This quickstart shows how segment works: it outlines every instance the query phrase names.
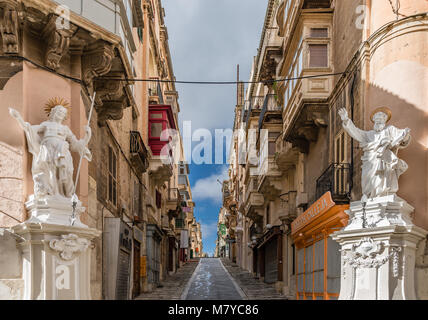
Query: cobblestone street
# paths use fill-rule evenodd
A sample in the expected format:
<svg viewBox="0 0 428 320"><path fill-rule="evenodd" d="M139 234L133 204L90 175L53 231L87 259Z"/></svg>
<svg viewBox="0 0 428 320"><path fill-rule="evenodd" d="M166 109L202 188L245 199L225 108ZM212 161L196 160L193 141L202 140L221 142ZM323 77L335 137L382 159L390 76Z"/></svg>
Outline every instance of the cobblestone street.
<svg viewBox="0 0 428 320"><path fill-rule="evenodd" d="M261 282L253 277L249 272L242 269L228 259L222 258L203 258L198 262L188 262L174 274L166 278L162 283L162 287L156 288L153 292L141 294L136 300L228 300L271 300L286 299L285 297L276 292L275 288L271 285Z"/></svg>
<svg viewBox="0 0 428 320"><path fill-rule="evenodd" d="M245 296L240 288L236 284L224 267L220 259L208 258L202 258L191 280L189 289L185 299L188 300L242 300Z"/></svg>
<svg viewBox="0 0 428 320"><path fill-rule="evenodd" d="M198 261L192 261L187 263L178 269L177 273L172 275L168 275L164 281L162 281L162 287L155 288L154 292L143 293L134 300L180 300L183 292L186 286L194 271L198 264Z"/></svg>

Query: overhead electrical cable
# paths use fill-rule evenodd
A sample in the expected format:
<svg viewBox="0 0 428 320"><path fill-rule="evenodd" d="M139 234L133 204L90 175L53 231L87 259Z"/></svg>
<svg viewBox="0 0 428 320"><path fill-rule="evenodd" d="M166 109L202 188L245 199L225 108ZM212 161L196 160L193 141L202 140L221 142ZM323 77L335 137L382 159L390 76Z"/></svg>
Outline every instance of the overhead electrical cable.
<svg viewBox="0 0 428 320"><path fill-rule="evenodd" d="M275 79L264 81L193 81L177 80L155 79L124 78L118 77L107 77L103 76L95 78L98 80L119 81L132 82L144 82L167 83L185 84L204 85L235 85L240 83L249 84L256 84L261 83L265 84L290 81L304 79L323 77L330 76L343 75L348 73L348 71L325 74L311 75L298 77L286 78ZM66 75L48 67L42 65L28 58L22 56L16 55L4 55L0 57L1 58L13 59L22 60L30 63L35 66L70 80L74 81L83 85L83 81L81 79Z"/></svg>

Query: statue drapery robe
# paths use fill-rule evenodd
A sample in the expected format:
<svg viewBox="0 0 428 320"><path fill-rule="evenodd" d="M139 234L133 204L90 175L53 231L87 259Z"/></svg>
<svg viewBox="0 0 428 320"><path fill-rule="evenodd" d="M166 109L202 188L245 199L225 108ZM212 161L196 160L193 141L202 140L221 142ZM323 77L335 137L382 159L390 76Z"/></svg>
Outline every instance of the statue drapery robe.
<svg viewBox="0 0 428 320"><path fill-rule="evenodd" d="M405 162L397 157L398 150L407 146L410 142L410 138L405 129L399 129L391 125L378 132L374 130L366 131L360 129L355 126L350 119L343 122L343 126L350 136L359 142L364 152L362 158L362 194L369 198L391 194L395 194L398 190L398 177L407 170L408 166Z"/></svg>
<svg viewBox="0 0 428 320"><path fill-rule="evenodd" d="M74 185L73 180L73 162L70 150L77 152L90 161L92 157L91 153L83 140L78 140L67 126L49 121L45 121L39 125L32 125L24 121L24 131L26 135L29 152L33 154L32 171L33 179L35 184L34 191L36 196L53 195L59 195L67 198L71 197Z"/></svg>

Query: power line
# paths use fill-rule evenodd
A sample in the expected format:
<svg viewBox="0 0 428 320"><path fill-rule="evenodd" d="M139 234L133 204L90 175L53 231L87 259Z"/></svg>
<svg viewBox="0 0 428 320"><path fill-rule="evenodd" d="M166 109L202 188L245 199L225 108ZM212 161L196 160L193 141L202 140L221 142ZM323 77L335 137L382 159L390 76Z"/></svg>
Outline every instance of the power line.
<svg viewBox="0 0 428 320"><path fill-rule="evenodd" d="M275 79L264 81L195 81L173 80L149 79L122 78L112 77L100 77L97 79L106 80L123 81L146 82L156 82L169 83L188 84L192 84L215 85L233 85L241 83L247 84L270 83L290 81L302 79L315 78L320 77L340 75L346 74L349 72L345 71L345 72L332 73L307 76L295 77L291 78Z"/></svg>
<svg viewBox="0 0 428 320"><path fill-rule="evenodd" d="M80 84L83 84L83 81L80 79L66 75L56 71L56 70L50 68L42 65L30 59L23 56L17 55L2 55L0 58L13 59L21 60L26 61L32 64L37 67L45 70L49 72L54 73L69 80L71 80Z"/></svg>
<svg viewBox="0 0 428 320"><path fill-rule="evenodd" d="M349 73L348 71L340 72L305 76L288 78L276 79L269 80L265 81L194 81L176 80L148 79L111 77L97 77L97 80L121 81L132 82L145 82L168 83L185 84L208 85L235 85L240 83L249 84L257 84L261 83L266 84L266 83L271 84L279 82L283 82L297 80L314 78L330 76L343 75ZM76 82L83 85L83 81L81 79L66 75L48 67L42 65L28 58L22 56L16 55L6 55L0 56L2 58L24 60L40 68L65 78Z"/></svg>

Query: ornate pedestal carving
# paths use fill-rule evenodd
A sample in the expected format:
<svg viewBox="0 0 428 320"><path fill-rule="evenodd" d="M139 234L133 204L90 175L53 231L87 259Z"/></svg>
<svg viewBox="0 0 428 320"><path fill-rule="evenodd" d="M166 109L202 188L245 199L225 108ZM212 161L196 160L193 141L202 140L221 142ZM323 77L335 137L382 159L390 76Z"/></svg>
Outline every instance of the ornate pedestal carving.
<svg viewBox="0 0 428 320"><path fill-rule="evenodd" d="M372 199L368 199L367 202L355 201L350 204L350 209L346 212L350 216L349 223L343 230L356 230L364 228L379 227L396 225L407 226L413 226L410 215L415 209L404 200L395 195L387 195L389 196L379 197Z"/></svg>
<svg viewBox="0 0 428 320"><path fill-rule="evenodd" d="M407 300L416 299L414 278L416 250L420 242L425 239L428 232L416 226L411 222L410 215L413 209L409 204L395 195L391 195L368 200L365 204L359 201L351 203L350 208L347 212L350 216L349 224L341 231L335 233L331 236L340 244L342 253L341 266L341 287L339 299L344 300Z"/></svg>
<svg viewBox="0 0 428 320"><path fill-rule="evenodd" d="M91 240L99 236L101 232L96 229L56 225L41 223L34 223L29 220L13 227L14 233L20 236L22 240L17 243L22 251L23 261L24 294L23 299L54 300L91 300L90 288Z"/></svg>

